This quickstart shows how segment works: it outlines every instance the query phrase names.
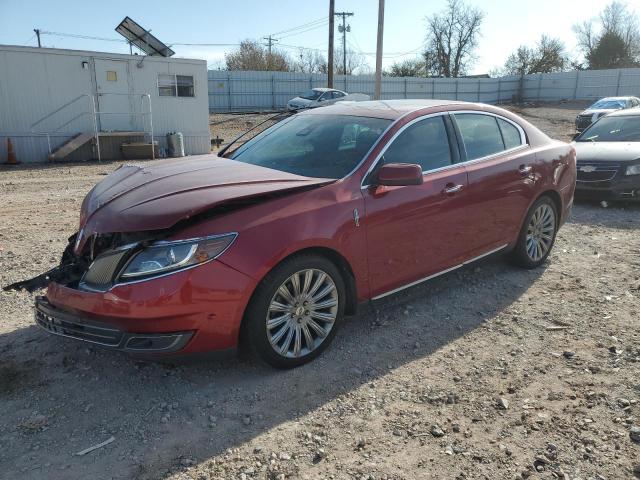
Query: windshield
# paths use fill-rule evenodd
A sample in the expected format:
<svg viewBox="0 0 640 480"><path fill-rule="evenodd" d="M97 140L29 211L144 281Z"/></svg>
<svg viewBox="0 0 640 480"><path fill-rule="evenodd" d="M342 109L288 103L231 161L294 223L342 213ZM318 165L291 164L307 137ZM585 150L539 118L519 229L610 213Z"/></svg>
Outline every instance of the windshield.
<svg viewBox="0 0 640 480"><path fill-rule="evenodd" d="M353 170L391 122L386 119L339 115L315 115L296 115L271 127L247 142L236 150L231 157L234 160L308 177L337 179L342 178Z"/></svg>
<svg viewBox="0 0 640 480"><path fill-rule="evenodd" d="M321 96L323 92L321 91L311 89L307 91L300 95L300 98L311 100L315 100L319 98Z"/></svg>
<svg viewBox="0 0 640 480"><path fill-rule="evenodd" d="M622 116L604 117L595 123L578 137L575 141L582 142L640 142L640 115L629 115L627 116Z"/></svg>
<svg viewBox="0 0 640 480"><path fill-rule="evenodd" d="M599 100L599 101L590 106L589 109L620 109L625 108L625 102L622 100Z"/></svg>

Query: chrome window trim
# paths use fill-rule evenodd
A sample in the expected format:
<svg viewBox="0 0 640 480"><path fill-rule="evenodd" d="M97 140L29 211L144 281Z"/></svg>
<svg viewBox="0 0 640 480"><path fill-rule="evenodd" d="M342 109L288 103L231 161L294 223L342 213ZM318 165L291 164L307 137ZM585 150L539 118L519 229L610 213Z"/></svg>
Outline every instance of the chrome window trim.
<svg viewBox="0 0 640 480"><path fill-rule="evenodd" d="M528 144L526 134L521 126L515 122L501 115L490 112L481 111L475 110L457 110L448 112L453 116L460 114L474 114L491 116L497 118L501 119L511 124L517 128L520 134L521 143L518 147L514 147L512 150ZM501 152L496 152L499 153L505 152L509 150L504 150ZM463 142L464 144L464 139L461 139ZM486 157L479 157L484 159Z"/></svg>
<svg viewBox="0 0 640 480"><path fill-rule="evenodd" d="M509 245L505 244L477 256L467 260L459 264L436 273L420 279L397 288L383 293L371 298L371 300L377 300L411 287L450 272L481 259L492 254L502 250Z"/></svg>
<svg viewBox="0 0 640 480"><path fill-rule="evenodd" d="M389 140L381 151L376 157L369 168L364 175L361 182L361 190L368 188L372 185L363 185L365 180L375 168L389 147L404 130L418 122L430 118L441 116L449 115L448 110L443 112L439 112L417 117L401 127ZM458 163L452 163L454 164L425 172L423 169L423 176L428 173L432 173L446 169L447 169L460 164ZM392 123L392 124L389 128L396 124L404 116ZM386 130L381 136L380 139L386 134ZM368 156L370 152L368 152L364 159ZM408 113L415 113L412 111Z"/></svg>
<svg viewBox="0 0 640 480"><path fill-rule="evenodd" d="M407 116L415 112L416 111L410 111L395 119L389 119L390 122L388 126L381 134L371 147L357 164L352 171L351 171L339 180L343 180L349 178L356 173L363 164L368 157L375 149L382 140L387 133L402 119ZM368 175L368 171L363 178L364 179ZM379 117L368 117L371 118L381 118Z"/></svg>
<svg viewBox="0 0 640 480"><path fill-rule="evenodd" d="M520 134L521 141L521 145L476 159L463 161L435 169L426 171L423 170L423 177L427 175L447 170L460 165L468 165L484 161L493 159L502 155L515 152L526 149L530 146L527 141L526 135L523 128L515 122L496 113L473 110L455 110L453 111L439 112L419 117L404 125L389 141L385 147L376 158L363 177L361 184L361 191L370 188L371 184L364 185L364 181L377 165L389 146L404 129L417 122L417 121L440 115L454 115L460 113L468 113L492 116L504 120L513 125L517 128Z"/></svg>
<svg viewBox="0 0 640 480"><path fill-rule="evenodd" d="M511 148L513 149L506 150L472 160L468 160L464 162L461 162L458 164L469 165L485 161L491 160L498 157L508 153L513 153L522 150L524 150L529 147L528 143L517 147Z"/></svg>

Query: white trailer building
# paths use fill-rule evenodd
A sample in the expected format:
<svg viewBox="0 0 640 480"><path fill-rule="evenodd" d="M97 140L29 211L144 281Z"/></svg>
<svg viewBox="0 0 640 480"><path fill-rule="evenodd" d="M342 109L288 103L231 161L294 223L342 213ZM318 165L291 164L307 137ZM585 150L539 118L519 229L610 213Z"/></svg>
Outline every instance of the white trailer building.
<svg viewBox="0 0 640 480"><path fill-rule="evenodd" d="M129 152L142 151L146 157L167 155L166 134L179 131L183 134L186 155L210 153L210 136L208 116L207 61L155 56L130 55L85 51L0 45L0 164L6 160L8 137L19 162L26 163L66 160L111 159L126 158Z"/></svg>

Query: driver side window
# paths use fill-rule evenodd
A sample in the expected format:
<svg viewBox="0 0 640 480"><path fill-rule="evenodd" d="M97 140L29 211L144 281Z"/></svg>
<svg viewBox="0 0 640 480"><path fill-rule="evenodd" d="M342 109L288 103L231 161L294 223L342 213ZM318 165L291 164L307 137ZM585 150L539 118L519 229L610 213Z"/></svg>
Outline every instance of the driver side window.
<svg viewBox="0 0 640 480"><path fill-rule="evenodd" d="M385 164L394 163L406 163L419 164L424 172L452 165L452 160L448 136L442 115L418 121L406 128L391 144L384 153L383 160Z"/></svg>

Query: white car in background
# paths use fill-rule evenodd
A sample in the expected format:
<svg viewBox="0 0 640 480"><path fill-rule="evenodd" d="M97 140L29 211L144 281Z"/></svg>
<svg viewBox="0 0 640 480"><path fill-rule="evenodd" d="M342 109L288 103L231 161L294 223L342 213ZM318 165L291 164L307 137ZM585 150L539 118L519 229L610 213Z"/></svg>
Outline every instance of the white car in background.
<svg viewBox="0 0 640 480"><path fill-rule="evenodd" d="M299 96L292 99L287 102L287 109L292 111L330 105L339 101L349 100L352 101L361 101L370 99L369 95L359 94L347 94L346 92L329 88L319 87L310 89Z"/></svg>
<svg viewBox="0 0 640 480"><path fill-rule="evenodd" d="M617 111L640 106L640 97L625 96L623 97L606 97L599 100L582 112L576 117L575 122L577 132L581 133L592 124L600 118L610 113Z"/></svg>

